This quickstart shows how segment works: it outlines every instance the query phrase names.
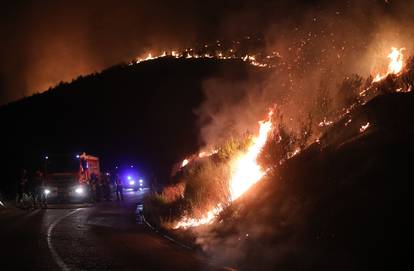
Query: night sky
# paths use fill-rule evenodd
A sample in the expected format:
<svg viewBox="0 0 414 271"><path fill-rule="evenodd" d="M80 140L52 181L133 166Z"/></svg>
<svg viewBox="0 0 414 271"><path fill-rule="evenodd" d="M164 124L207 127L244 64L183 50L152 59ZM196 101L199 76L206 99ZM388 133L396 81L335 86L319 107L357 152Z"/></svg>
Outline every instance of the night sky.
<svg viewBox="0 0 414 271"><path fill-rule="evenodd" d="M310 24L318 23L317 29L325 28L344 39L350 39L350 43L362 44L365 49L380 35L391 32L397 36L398 42L404 41L404 46L410 48L413 37L411 25L413 13L413 1L380 0L316 1L305 0L253 1L242 0L218 1L183 0L179 1L142 0L134 1L104 1L100 0L80 1L10 1L2 3L0 14L0 105L44 90L62 81L70 81L80 75L100 71L112 65L130 60L139 55L152 49L164 50L189 47L218 39L236 40L249 35L263 38L267 47L276 48L282 52L287 51L300 37L308 34ZM291 34L296 27L300 34L293 37ZM394 31L389 31L397 24L399 28Z"/></svg>

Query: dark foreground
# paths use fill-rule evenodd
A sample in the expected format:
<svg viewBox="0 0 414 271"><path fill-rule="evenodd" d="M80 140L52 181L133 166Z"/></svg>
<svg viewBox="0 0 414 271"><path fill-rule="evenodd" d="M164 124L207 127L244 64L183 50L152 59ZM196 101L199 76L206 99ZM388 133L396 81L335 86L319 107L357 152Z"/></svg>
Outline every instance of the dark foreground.
<svg viewBox="0 0 414 271"><path fill-rule="evenodd" d="M111 202L94 205L54 205L46 209L30 211L13 210L0 212L0 237L1 243L0 254L2 270L164 270L208 270L212 269L205 260L191 251L181 248L154 232L148 227L136 216L134 211L144 192L127 192L124 203Z"/></svg>

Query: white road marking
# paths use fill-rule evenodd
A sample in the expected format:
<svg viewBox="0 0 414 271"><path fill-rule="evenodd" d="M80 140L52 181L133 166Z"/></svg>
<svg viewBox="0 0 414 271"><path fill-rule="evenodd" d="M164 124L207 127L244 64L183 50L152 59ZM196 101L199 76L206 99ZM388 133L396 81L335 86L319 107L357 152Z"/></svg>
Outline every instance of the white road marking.
<svg viewBox="0 0 414 271"><path fill-rule="evenodd" d="M70 270L69 266L65 263L56 251L53 245L52 240L52 234L53 230L56 226L59 223L64 219L68 217L81 210L82 209L77 209L75 210L70 212L54 221L48 228L47 233L47 242L48 246L53 258L56 263L61 269L61 270L68 271Z"/></svg>

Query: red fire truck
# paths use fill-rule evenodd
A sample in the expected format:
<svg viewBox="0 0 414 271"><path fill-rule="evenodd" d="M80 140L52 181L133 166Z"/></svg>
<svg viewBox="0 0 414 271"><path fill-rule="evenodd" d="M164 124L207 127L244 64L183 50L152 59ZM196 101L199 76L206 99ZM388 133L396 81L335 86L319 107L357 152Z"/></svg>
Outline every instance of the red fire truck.
<svg viewBox="0 0 414 271"><path fill-rule="evenodd" d="M79 155L71 156L63 155L47 156L45 164L45 184L44 193L48 202L56 201L60 202L64 201L77 202L85 202L90 200L90 183L92 178L99 178L101 173L100 172L99 158L85 153Z"/></svg>
<svg viewBox="0 0 414 271"><path fill-rule="evenodd" d="M99 158L94 156L83 153L83 154L79 155L79 162L80 167L79 172L79 182L82 183L89 183L90 180L93 175L98 176L100 176L100 171Z"/></svg>

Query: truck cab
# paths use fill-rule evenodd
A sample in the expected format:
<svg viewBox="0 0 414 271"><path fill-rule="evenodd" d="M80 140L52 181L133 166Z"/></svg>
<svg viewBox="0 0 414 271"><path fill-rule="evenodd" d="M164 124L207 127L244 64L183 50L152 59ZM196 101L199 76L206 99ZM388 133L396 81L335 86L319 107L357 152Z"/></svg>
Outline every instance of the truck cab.
<svg viewBox="0 0 414 271"><path fill-rule="evenodd" d="M100 158L83 153L83 154L74 156L62 155L49 156L45 163L45 175L44 192L47 202L86 202L90 200L91 196L91 179L95 177L99 179L100 173L99 159Z"/></svg>

